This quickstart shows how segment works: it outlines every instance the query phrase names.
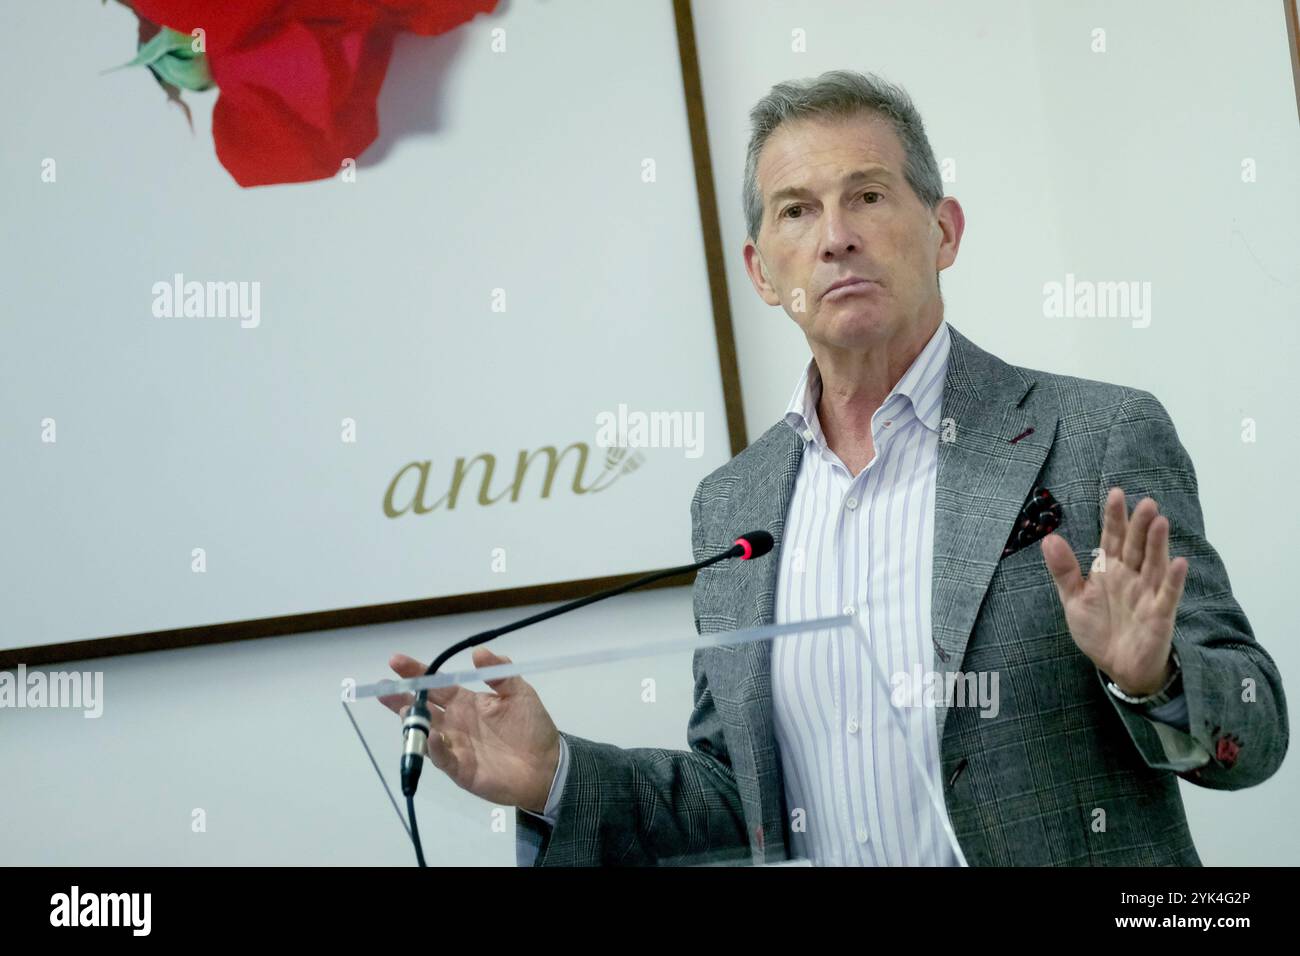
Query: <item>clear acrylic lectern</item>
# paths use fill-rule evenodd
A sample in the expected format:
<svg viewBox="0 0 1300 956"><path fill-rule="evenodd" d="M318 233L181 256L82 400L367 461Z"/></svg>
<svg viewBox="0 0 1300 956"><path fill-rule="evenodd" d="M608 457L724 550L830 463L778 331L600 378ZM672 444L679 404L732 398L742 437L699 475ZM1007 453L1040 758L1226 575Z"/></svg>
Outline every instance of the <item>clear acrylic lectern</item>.
<svg viewBox="0 0 1300 956"><path fill-rule="evenodd" d="M356 687L354 701L343 703L350 723L360 740L357 749L358 772L374 776L374 813L397 817L392 826L408 829L405 800L400 791L401 720L378 702L380 696L456 685L477 693L494 693L483 681L519 675L535 688L560 732L636 751L658 748L687 751L685 729L693 708L696 682L691 679L693 667L700 667L725 732L727 721L761 721L772 700L758 695L772 684L762 679L774 642L830 641L843 665L860 668L867 661L875 703L868 712L888 717L907 741L905 759L890 766L909 768L923 793L922 805L912 810L927 816L927 829L950 846L959 865L966 865L947 816L937 780L926 770L924 728L934 713L899 691L884 670L856 616L845 616L702 635L692 633L649 643L632 643L615 635L602 645L570 653L545 653L546 641L530 642L537 654L509 653L512 663L468 670L469 650L451 659L440 674L408 680L384 680ZM415 799L418 827L429 866L514 866L520 860L515 807L494 804L459 787L427 759ZM674 857L671 865L715 865L713 853ZM784 864L805 864L782 834L767 834L786 846ZM748 857L745 838L738 839L739 863L767 860L772 854ZM376 708L387 717L392 734L380 736ZM747 736L734 729L724 734L726 746L742 746L730 738ZM585 831L596 831L596 820L579 823ZM501 654L497 641L486 646Z"/></svg>

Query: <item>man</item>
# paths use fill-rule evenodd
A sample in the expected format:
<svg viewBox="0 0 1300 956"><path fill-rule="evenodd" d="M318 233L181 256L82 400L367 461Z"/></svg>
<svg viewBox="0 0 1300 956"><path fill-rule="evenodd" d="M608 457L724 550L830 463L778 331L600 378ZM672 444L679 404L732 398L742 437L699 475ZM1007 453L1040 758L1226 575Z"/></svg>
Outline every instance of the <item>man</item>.
<svg viewBox="0 0 1300 956"><path fill-rule="evenodd" d="M522 677L493 682L493 693L437 691L429 757L458 784L488 799L519 806L520 861L549 866L803 859L835 865L1198 865L1176 778L1218 790L1250 787L1274 774L1287 748L1288 728L1281 678L1234 598L1221 560L1205 537L1194 469L1163 406L1146 391L1007 365L946 323L937 274L955 261L964 227L962 207L943 188L920 117L902 90L869 76L837 70L812 80L779 84L755 107L746 174L746 270L763 301L784 309L804 332L813 356L782 420L699 485L691 506L696 559L726 548L737 533L756 526L773 532L778 560L719 563L699 573L693 593L700 633L854 613L893 681L912 670L997 677L994 707L959 706L945 693L933 708L891 708L855 639L797 634L731 647L702 648L694 654L695 698L686 751L616 747L558 732ZM399 655L390 663L403 677L423 673L422 663ZM479 647L476 666L506 661ZM385 700L401 713L410 697Z"/></svg>

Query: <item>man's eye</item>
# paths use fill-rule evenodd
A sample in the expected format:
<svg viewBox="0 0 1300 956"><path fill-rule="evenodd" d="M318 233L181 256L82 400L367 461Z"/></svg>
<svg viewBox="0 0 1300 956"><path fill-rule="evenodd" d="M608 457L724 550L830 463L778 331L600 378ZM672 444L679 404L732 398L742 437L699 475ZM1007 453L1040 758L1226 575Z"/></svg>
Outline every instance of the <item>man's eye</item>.
<svg viewBox="0 0 1300 956"><path fill-rule="evenodd" d="M792 210L799 210L803 207L797 204L786 207L782 214L782 218L799 218L797 217L792 217L789 215Z"/></svg>
<svg viewBox="0 0 1300 956"><path fill-rule="evenodd" d="M882 194L877 191L866 191L863 195L864 197L869 196L875 196L881 198L883 198ZM871 202L870 204L875 204L875 202Z"/></svg>

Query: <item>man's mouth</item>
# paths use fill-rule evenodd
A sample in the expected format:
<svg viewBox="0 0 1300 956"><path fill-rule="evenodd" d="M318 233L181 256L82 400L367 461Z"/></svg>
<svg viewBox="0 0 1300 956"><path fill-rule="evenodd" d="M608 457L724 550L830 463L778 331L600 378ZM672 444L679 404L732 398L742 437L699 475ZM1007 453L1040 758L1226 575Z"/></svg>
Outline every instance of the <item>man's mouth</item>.
<svg viewBox="0 0 1300 956"><path fill-rule="evenodd" d="M822 300L834 300L851 295L864 293L875 287L876 283L870 280L861 278L843 280L835 284L823 294Z"/></svg>

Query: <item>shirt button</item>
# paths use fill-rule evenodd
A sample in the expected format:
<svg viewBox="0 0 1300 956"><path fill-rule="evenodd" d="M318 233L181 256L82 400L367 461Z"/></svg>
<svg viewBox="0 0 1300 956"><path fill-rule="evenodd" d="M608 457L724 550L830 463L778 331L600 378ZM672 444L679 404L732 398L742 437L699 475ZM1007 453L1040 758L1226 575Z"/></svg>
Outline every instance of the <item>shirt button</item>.
<svg viewBox="0 0 1300 956"><path fill-rule="evenodd" d="M805 429L802 434L804 439L811 441L815 437L810 429Z"/></svg>
<svg viewBox="0 0 1300 956"><path fill-rule="evenodd" d="M848 731L850 734L854 734L859 730L859 726L855 718L850 717L848 721L847 726Z"/></svg>
<svg viewBox="0 0 1300 956"><path fill-rule="evenodd" d="M855 607L851 605L843 607L843 613L847 615L852 615L856 613Z"/></svg>
<svg viewBox="0 0 1300 956"><path fill-rule="evenodd" d="M859 828L856 835L859 842L864 843L868 841L868 831L864 828Z"/></svg>
<svg viewBox="0 0 1300 956"><path fill-rule="evenodd" d="M858 503L856 498L849 497L845 503L847 508L851 510L855 509Z"/></svg>

